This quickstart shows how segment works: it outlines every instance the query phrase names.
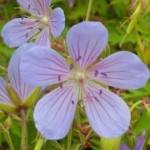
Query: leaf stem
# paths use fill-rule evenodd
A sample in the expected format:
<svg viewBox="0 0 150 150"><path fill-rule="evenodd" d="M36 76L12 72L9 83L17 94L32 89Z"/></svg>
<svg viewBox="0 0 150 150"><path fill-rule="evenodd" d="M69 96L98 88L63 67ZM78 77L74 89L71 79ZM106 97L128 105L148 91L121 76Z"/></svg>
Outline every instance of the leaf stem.
<svg viewBox="0 0 150 150"><path fill-rule="evenodd" d="M27 118L24 110L21 110L21 120L22 118L21 123L22 129L21 142L21 150L28 150L28 139L27 126Z"/></svg>
<svg viewBox="0 0 150 150"><path fill-rule="evenodd" d="M86 21L90 20L89 19L92 6L93 0L89 0L87 12L86 17Z"/></svg>
<svg viewBox="0 0 150 150"><path fill-rule="evenodd" d="M44 138L40 136L35 146L34 150L41 150L43 146L45 143L45 139Z"/></svg>
<svg viewBox="0 0 150 150"><path fill-rule="evenodd" d="M139 105L143 102L141 101L136 101L138 102L134 103L130 109L131 112Z"/></svg>

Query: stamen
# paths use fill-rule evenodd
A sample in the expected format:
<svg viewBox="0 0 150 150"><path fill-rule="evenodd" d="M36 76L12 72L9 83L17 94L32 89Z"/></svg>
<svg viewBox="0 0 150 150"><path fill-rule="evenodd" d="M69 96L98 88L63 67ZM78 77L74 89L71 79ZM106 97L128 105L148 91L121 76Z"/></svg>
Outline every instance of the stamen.
<svg viewBox="0 0 150 150"><path fill-rule="evenodd" d="M69 68L70 68L71 71L74 67L74 64L71 64Z"/></svg>
<svg viewBox="0 0 150 150"><path fill-rule="evenodd" d="M97 71L96 69L94 76L97 77L99 73L98 69Z"/></svg>
<svg viewBox="0 0 150 150"><path fill-rule="evenodd" d="M71 102L74 106L75 103L73 99Z"/></svg>
<svg viewBox="0 0 150 150"><path fill-rule="evenodd" d="M99 102L98 98L96 97L93 98L98 102Z"/></svg>
<svg viewBox="0 0 150 150"><path fill-rule="evenodd" d="M62 76L58 75L58 81L61 81L61 77Z"/></svg>
<svg viewBox="0 0 150 150"><path fill-rule="evenodd" d="M79 57L76 59L77 62L80 61L82 57L81 56L77 56Z"/></svg>
<svg viewBox="0 0 150 150"><path fill-rule="evenodd" d="M80 71L77 71L75 75L76 80L80 81L85 79L85 73Z"/></svg>
<svg viewBox="0 0 150 150"><path fill-rule="evenodd" d="M61 77L62 76L58 75L58 80L60 83L59 84L60 88L63 88L63 83L61 83Z"/></svg>
<svg viewBox="0 0 150 150"><path fill-rule="evenodd" d="M99 90L99 95L103 94L102 93L102 89Z"/></svg>
<svg viewBox="0 0 150 150"><path fill-rule="evenodd" d="M101 72L102 75L106 77L107 77L107 73Z"/></svg>

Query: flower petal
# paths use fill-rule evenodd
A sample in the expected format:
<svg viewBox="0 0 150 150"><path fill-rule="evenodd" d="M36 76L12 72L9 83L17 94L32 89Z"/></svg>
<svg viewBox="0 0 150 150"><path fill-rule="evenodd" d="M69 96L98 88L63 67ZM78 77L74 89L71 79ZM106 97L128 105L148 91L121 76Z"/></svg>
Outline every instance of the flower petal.
<svg viewBox="0 0 150 150"><path fill-rule="evenodd" d="M37 45L44 46L48 48L50 48L50 44L51 46L49 38L50 34L49 35L49 30L50 29L46 28L42 30L37 39L36 42Z"/></svg>
<svg viewBox="0 0 150 150"><path fill-rule="evenodd" d="M8 95L8 93L6 89L6 84L2 77L0 77L0 103L10 103L10 99Z"/></svg>
<svg viewBox="0 0 150 150"><path fill-rule="evenodd" d="M35 15L41 15L45 14L46 11L48 11L48 8L51 2L51 0L17 0L18 3L25 9L31 13Z"/></svg>
<svg viewBox="0 0 150 150"><path fill-rule="evenodd" d="M99 22L83 22L73 26L68 33L67 38L67 43L69 52L75 62L75 63L80 64L80 65L82 68L86 67L94 62L105 47L107 43L108 37L108 33L106 28Z"/></svg>
<svg viewBox="0 0 150 150"><path fill-rule="evenodd" d="M35 123L37 128L46 139L56 140L59 139L63 138L68 132L72 124L73 118L74 118L75 110L77 102L77 95L75 94L75 90L71 85L67 85L62 88L59 88L53 91L42 98L37 104L34 111L34 117Z"/></svg>
<svg viewBox="0 0 150 150"><path fill-rule="evenodd" d="M32 48L23 55L21 63L21 70L22 76L24 79L26 81L34 85L39 86L46 86L50 84L59 83L65 80L66 80L69 75L69 67L67 63L65 62L64 58L60 56L57 52L51 49L49 49L45 47L36 46Z"/></svg>
<svg viewBox="0 0 150 150"><path fill-rule="evenodd" d="M18 94L23 101L32 91L34 87L33 87L30 85L24 82L21 76L20 71L20 64L21 58L24 52L28 50L28 49L34 45L31 44L24 44L24 45L16 50L13 55L9 63L8 70L8 74L10 81L11 84Z"/></svg>
<svg viewBox="0 0 150 150"><path fill-rule="evenodd" d="M130 120L130 111L128 107L124 101L119 97L115 94L103 88L90 84L88 84L86 88L85 104L86 111L90 124L94 130L97 134L103 137L111 138L113 137L117 137L121 135L127 131L129 126Z"/></svg>
<svg viewBox="0 0 150 150"><path fill-rule="evenodd" d="M141 87L145 85L150 75L150 73L148 69L145 64L143 64L141 60L134 54L130 52L125 51L121 51L123 52L120 52L113 54L107 58L98 63L98 64L91 69L91 71L92 77L104 83L117 88L126 89L136 89Z"/></svg>
<svg viewBox="0 0 150 150"><path fill-rule="evenodd" d="M144 145L145 141L145 137L143 133L142 135L138 136L136 143L136 144L133 150L143 150Z"/></svg>
<svg viewBox="0 0 150 150"><path fill-rule="evenodd" d="M2 31L2 36L6 44L10 47L17 47L23 44L29 40L32 36L38 32L39 32L38 26L39 28L39 23L32 19L24 18L17 18L15 19L14 19L7 23L4 27Z"/></svg>
<svg viewBox="0 0 150 150"><path fill-rule="evenodd" d="M52 12L51 21L50 19L51 23L51 31L54 37L56 37L60 36L60 35L64 29L65 27L65 18L64 11L60 8L55 8Z"/></svg>
<svg viewBox="0 0 150 150"><path fill-rule="evenodd" d="M120 146L120 150L130 150L130 148L125 144L121 144Z"/></svg>

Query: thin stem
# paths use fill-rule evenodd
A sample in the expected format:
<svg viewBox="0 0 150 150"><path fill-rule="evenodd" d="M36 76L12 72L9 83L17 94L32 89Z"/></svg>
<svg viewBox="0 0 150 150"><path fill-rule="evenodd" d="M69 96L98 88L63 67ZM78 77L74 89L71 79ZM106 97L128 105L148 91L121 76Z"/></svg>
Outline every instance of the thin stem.
<svg viewBox="0 0 150 150"><path fill-rule="evenodd" d="M22 130L21 141L21 150L28 150L28 135L27 131L28 133L27 128L27 120L26 115L24 110L21 110L21 117L22 121L21 119Z"/></svg>
<svg viewBox="0 0 150 150"><path fill-rule="evenodd" d="M143 102L141 101L136 101L138 102L134 103L130 109L131 112L139 105Z"/></svg>
<svg viewBox="0 0 150 150"><path fill-rule="evenodd" d="M87 12L86 17L86 21L90 20L89 19L92 6L93 0L89 0Z"/></svg>
<svg viewBox="0 0 150 150"><path fill-rule="evenodd" d="M71 150L71 146L72 138L72 129L71 129L68 136L67 141L67 150Z"/></svg>
<svg viewBox="0 0 150 150"><path fill-rule="evenodd" d="M43 146L45 143L45 139L44 138L40 136L35 146L34 150L41 150Z"/></svg>
<svg viewBox="0 0 150 150"><path fill-rule="evenodd" d="M7 72L7 69L4 67L0 65L0 70L3 70L1 71Z"/></svg>
<svg viewBox="0 0 150 150"><path fill-rule="evenodd" d="M0 128L2 131L7 142L9 146L9 149L11 150L15 150L13 144L10 134L8 130L9 129L7 129L1 124L0 123Z"/></svg>
<svg viewBox="0 0 150 150"><path fill-rule="evenodd" d="M77 125L80 129L81 125L81 121L80 112L80 107L77 107L77 118L76 119L77 121ZM85 143L84 142L84 137L81 133L79 136L81 144Z"/></svg>

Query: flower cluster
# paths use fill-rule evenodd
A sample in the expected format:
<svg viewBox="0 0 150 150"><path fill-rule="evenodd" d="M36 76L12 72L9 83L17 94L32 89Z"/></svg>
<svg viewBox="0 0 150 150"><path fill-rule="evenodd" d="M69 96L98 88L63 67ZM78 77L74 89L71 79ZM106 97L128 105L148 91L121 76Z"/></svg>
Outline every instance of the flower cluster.
<svg viewBox="0 0 150 150"><path fill-rule="evenodd" d="M36 43L37 43L44 46L50 46L49 36L52 35L56 37L60 35L63 30L65 26L65 18L63 10L60 8L55 8L53 11L49 6L52 0L17 0L18 3L26 10L33 15L32 16L28 17L17 18L12 20L5 25L2 31L2 36L6 44L10 47L16 47L20 46L26 42L30 40L35 40L36 38Z"/></svg>
<svg viewBox="0 0 150 150"><path fill-rule="evenodd" d="M122 89L136 89L144 86L149 78L150 76L150 72L144 63L133 53L126 51L117 52L103 59L99 60L98 58L105 48L108 41L108 32L106 28L102 23L94 21L85 21L75 25L68 31L66 40L68 52L73 62L69 63L60 54L50 47L50 42L49 38L51 34L56 37L59 36L64 28L64 23L65 19L63 11L60 7L53 10L49 8L51 0L18 0L18 2L22 7L30 12L33 16L26 18L26 17L14 19L6 24L2 32L2 37L8 46L13 47L20 47L15 53L10 63L10 67L8 68L10 81L22 99L24 99L32 89L32 87L40 86L43 88L50 85L56 84L57 88L42 97L36 105L33 114L36 127L38 130L45 138L54 140L64 138L71 127L74 117L78 101L81 100L84 105L86 114L90 124L93 129L99 136L108 137L118 137L128 130L130 123L131 117L129 108L122 98L111 92L108 88L109 86ZM5 84L3 80L0 80L0 98L6 102L10 100L9 99L5 90ZM30 44L25 42L31 42L36 39L35 44Z"/></svg>

